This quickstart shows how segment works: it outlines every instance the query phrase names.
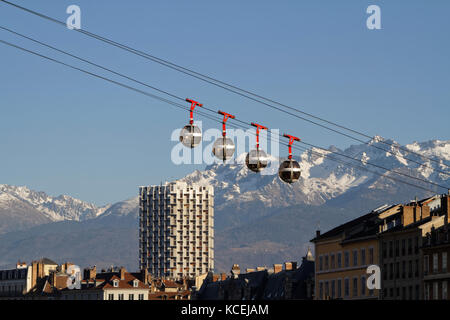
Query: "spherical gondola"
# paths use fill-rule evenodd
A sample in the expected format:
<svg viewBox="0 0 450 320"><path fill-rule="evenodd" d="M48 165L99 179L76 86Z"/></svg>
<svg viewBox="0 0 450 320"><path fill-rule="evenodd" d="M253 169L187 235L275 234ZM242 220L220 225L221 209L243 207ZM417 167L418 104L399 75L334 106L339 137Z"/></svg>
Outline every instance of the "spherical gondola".
<svg viewBox="0 0 450 320"><path fill-rule="evenodd" d="M216 157L224 162L228 160L233 156L235 149L234 143L231 139L226 137L226 121L230 118L234 119L235 116L225 112L219 110L218 113L223 115L222 128L222 137L218 139L214 142L212 152Z"/></svg>
<svg viewBox="0 0 450 320"><path fill-rule="evenodd" d="M184 126L181 131L180 136L180 142L185 146L191 148L193 148L200 144L202 138L202 134L200 129L198 126L191 124Z"/></svg>
<svg viewBox="0 0 450 320"><path fill-rule="evenodd" d="M180 133L180 141L185 147L193 148L200 144L202 136L201 130L198 126L194 125L193 116L194 107L198 106L202 107L202 104L196 101L186 98L186 101L191 103L190 112L190 119L189 124L182 129Z"/></svg>
<svg viewBox="0 0 450 320"><path fill-rule="evenodd" d="M299 163L294 160L290 159L281 163L278 173L281 180L285 182L290 184L295 182L300 179L301 172Z"/></svg>
<svg viewBox="0 0 450 320"><path fill-rule="evenodd" d="M251 150L246 156L246 165L248 168L250 170L257 173L263 170L268 164L268 159L267 155L264 151L259 149L259 133L260 129L267 130L267 127L255 123L251 123L251 125L256 127L256 149Z"/></svg>
<svg viewBox="0 0 450 320"><path fill-rule="evenodd" d="M248 168L250 170L254 172L259 172L266 168L268 164L268 158L266 153L262 150L258 149L254 149L247 153L245 161Z"/></svg>
<svg viewBox="0 0 450 320"><path fill-rule="evenodd" d="M287 160L281 163L278 173L281 180L285 182L290 184L296 182L300 177L301 173L300 166L298 162L292 159L292 145L294 141L300 141L300 139L294 136L284 134L284 138L285 137L289 138L289 156Z"/></svg>
<svg viewBox="0 0 450 320"><path fill-rule="evenodd" d="M233 141L229 138L225 137L221 137L221 138L216 139L216 141L214 142L212 151L215 156L219 159L224 161L224 162L230 159L233 155L235 150L235 146Z"/></svg>

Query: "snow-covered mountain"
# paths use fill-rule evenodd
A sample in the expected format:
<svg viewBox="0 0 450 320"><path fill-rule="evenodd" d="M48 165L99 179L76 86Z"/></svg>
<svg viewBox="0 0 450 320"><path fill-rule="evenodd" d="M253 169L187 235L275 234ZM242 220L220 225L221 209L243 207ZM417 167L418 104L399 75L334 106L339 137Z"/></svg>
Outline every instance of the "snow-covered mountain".
<svg viewBox="0 0 450 320"><path fill-rule="evenodd" d="M98 217L106 211L110 206L98 207L94 205L66 195L61 195L57 197L52 197L43 192L34 191L24 186L13 186L2 184L0 186L0 233L23 229L26 227L46 223L66 220L81 221Z"/></svg>
<svg viewBox="0 0 450 320"><path fill-rule="evenodd" d="M376 147L365 144L351 146L343 151L331 146L326 153L333 151L360 160L355 163L363 169L357 169L321 156L324 151L315 149L309 152L293 154L300 164L303 178L291 186L281 182L277 174L279 158L271 157L272 162L264 174L255 174L246 168L243 154L232 164L213 164L202 171L196 171L179 180L189 182L214 185L215 190L216 264L220 271L225 271L233 263L238 263L242 266L267 265L302 255L319 224L323 231L385 203L397 203L433 193L446 193L446 190L412 179L386 172L367 163L371 163L445 186L450 186L450 177L438 171L449 171L450 159L450 140L440 141L415 142L400 148L386 145L377 137L368 143ZM137 263L138 231L138 197L133 198L100 208L69 196L52 197L42 192L36 192L24 187L0 185L0 264L14 263L19 259L33 259L37 256L61 255L60 258L87 264L111 264L128 265ZM392 177L433 190L428 192L387 178ZM405 152L402 148L410 149L436 161L432 161L409 152ZM333 154L332 157L347 162L352 162L347 158ZM381 149L391 149L394 155ZM113 248L108 255L105 248ZM380 173L376 174L365 169Z"/></svg>
<svg viewBox="0 0 450 320"><path fill-rule="evenodd" d="M435 140L420 143L416 142L399 148L393 140L383 141L380 137L376 137L367 144L354 145L344 150L331 146L327 151L315 149L297 156L302 171L300 180L292 185L285 184L278 178L277 171L280 160L271 156L271 164L262 175L256 174L247 169L244 162L245 154L238 156L234 164L217 164L207 167L205 171L196 171L181 179L183 181L202 184L211 184L215 186L215 203L218 210L224 209L231 204L258 201L262 202L265 207L284 207L298 204L319 205L324 203L345 193L351 188L373 188L380 189L414 187L398 182L401 180L443 193L444 190L417 180L393 173L389 173L378 167L371 166L370 163L424 180L428 180L440 184L449 185L450 177L438 171L449 171L445 164L450 165L450 140L445 141ZM437 161L432 161L401 149L410 150ZM343 163L352 163L360 168L349 167ZM358 163L347 157L358 159ZM344 156L329 153L336 152ZM321 156L328 153L329 157ZM425 164L420 166L417 162ZM391 181L388 177L396 179ZM341 161L335 161L330 158Z"/></svg>

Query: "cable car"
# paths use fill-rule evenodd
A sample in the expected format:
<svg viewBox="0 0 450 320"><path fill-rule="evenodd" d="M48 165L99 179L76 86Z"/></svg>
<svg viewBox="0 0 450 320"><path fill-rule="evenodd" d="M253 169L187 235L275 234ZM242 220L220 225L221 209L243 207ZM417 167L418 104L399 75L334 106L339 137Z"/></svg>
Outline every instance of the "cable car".
<svg viewBox="0 0 450 320"><path fill-rule="evenodd" d="M225 161L230 159L233 155L235 150L235 144L230 138L226 137L226 121L230 118L234 119L236 116L220 111L219 109L218 113L224 116L223 118L222 127L223 131L222 132L222 137L217 139L214 143L212 151L215 156L219 159Z"/></svg>
<svg viewBox="0 0 450 320"><path fill-rule="evenodd" d="M263 170L268 164L268 159L267 155L264 151L259 149L259 133L260 129L267 130L267 127L255 123L251 123L251 125L256 127L256 149L251 150L249 153L247 153L245 162L248 169L254 172L259 172Z"/></svg>
<svg viewBox="0 0 450 320"><path fill-rule="evenodd" d="M298 162L292 159L292 145L294 141L300 141L300 139L296 137L289 135L285 134L282 136L289 138L289 155L288 160L281 163L278 173L281 180L285 182L290 184L296 182L300 177L301 173L300 166Z"/></svg>
<svg viewBox="0 0 450 320"><path fill-rule="evenodd" d="M190 112L190 120L189 124L183 127L180 134L180 142L185 146L191 148L193 148L200 144L202 138L202 134L200 128L197 126L193 124L193 112L195 107L198 106L203 107L201 106L203 105L196 101L186 98L186 101L191 103Z"/></svg>

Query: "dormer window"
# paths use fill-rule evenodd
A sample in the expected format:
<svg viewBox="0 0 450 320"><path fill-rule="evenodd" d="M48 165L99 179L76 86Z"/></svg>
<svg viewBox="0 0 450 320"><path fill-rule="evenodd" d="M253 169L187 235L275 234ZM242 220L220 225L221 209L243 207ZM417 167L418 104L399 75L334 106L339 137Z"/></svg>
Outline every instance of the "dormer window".
<svg viewBox="0 0 450 320"><path fill-rule="evenodd" d="M139 283L137 279L133 280L133 287L137 288L138 287L138 283Z"/></svg>
<svg viewBox="0 0 450 320"><path fill-rule="evenodd" d="M113 279L113 287L118 287L119 286L119 282L116 278L114 281Z"/></svg>

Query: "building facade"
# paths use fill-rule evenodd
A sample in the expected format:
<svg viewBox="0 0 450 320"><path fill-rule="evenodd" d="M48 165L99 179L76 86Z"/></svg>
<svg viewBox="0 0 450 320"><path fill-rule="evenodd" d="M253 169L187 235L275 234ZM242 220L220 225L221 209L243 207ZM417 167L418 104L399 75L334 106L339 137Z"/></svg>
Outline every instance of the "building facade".
<svg viewBox="0 0 450 320"><path fill-rule="evenodd" d="M448 291L450 283L450 273L449 268L450 258L450 227L448 223L439 228L434 228L427 234L422 247L423 253L423 274L424 300L450 300L449 297Z"/></svg>
<svg viewBox="0 0 450 320"><path fill-rule="evenodd" d="M441 241L438 248L431 245L427 247L423 244L431 241L433 230L448 225L450 213L450 195L437 195L419 201L416 200L406 204L400 204L380 207L365 215L337 227L321 235L319 230L316 237L311 241L315 243L316 265L315 281L316 285L316 299L369 299L374 298L392 300L416 300L433 297L440 299L447 299L447 255L445 245ZM368 290L367 282L367 269L368 265L378 265L380 272L380 289ZM432 266L438 274L430 275Z"/></svg>
<svg viewBox="0 0 450 320"><path fill-rule="evenodd" d="M435 196L421 201L413 202L407 205L397 205L383 213L379 216L383 221L380 227L381 264L380 265L383 271L382 280L382 298L390 300L418 300L423 298L423 288L422 281L423 277L422 258L423 255L421 250L423 239L432 229L442 226L445 222L445 213L442 209L442 202L446 200L446 197Z"/></svg>
<svg viewBox="0 0 450 320"><path fill-rule="evenodd" d="M315 245L316 264L315 265L315 300L342 299L350 300L367 299L378 299L379 295L379 289L368 290L366 284L368 276L366 272L368 265L379 265L379 244L376 235L376 226L375 222L376 216L372 214L368 214L331 230L322 235L318 231L315 239L311 240Z"/></svg>
<svg viewBox="0 0 450 320"><path fill-rule="evenodd" d="M214 265L214 190L212 186L189 185L181 182L176 182L164 185L143 187L139 189L140 252L139 264L141 269L147 269L153 277L176 279L187 277L193 278L213 270Z"/></svg>

